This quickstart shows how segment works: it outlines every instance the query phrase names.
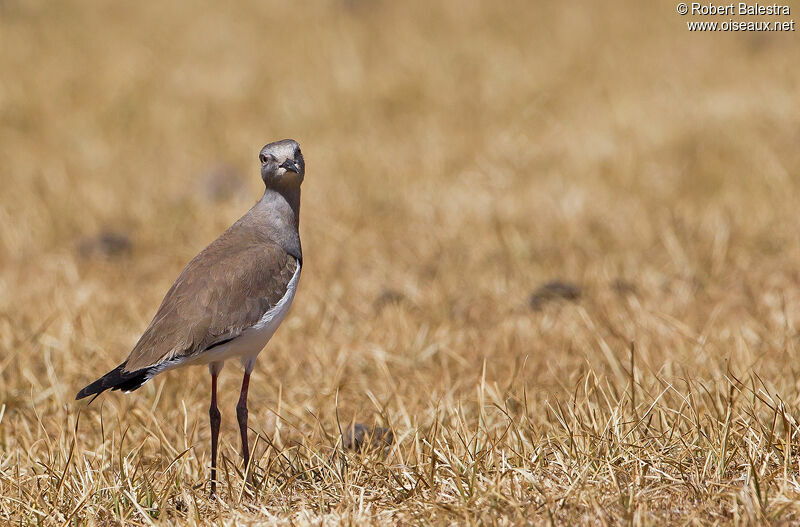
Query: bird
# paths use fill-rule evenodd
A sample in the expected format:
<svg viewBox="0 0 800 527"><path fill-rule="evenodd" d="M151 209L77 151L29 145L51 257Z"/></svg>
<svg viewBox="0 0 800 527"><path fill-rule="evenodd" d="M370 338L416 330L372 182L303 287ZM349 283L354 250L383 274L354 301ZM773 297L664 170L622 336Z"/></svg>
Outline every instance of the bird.
<svg viewBox="0 0 800 527"><path fill-rule="evenodd" d="M208 365L211 377L211 389L209 415L211 434L211 496L216 495L218 439L221 415L217 405L217 379L227 359L239 359L244 370L239 400L236 407L245 472L249 466L247 394L251 375L259 355L286 316L295 296L303 261L299 230L300 189L305 173L305 163L298 143L290 138L266 144L259 152L261 177L265 185L264 195L251 209L189 262L169 289L151 321L125 360L115 368L79 391L76 400L94 395L90 402L106 390L134 391L158 374L181 367L202 364Z"/></svg>

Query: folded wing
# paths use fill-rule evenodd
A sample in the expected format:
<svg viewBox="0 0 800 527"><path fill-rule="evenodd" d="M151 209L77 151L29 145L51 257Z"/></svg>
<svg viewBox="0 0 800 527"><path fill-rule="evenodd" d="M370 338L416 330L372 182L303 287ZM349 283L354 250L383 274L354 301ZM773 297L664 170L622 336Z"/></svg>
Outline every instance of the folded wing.
<svg viewBox="0 0 800 527"><path fill-rule="evenodd" d="M211 245L188 264L166 295L154 318L133 349L124 364L123 372L132 372L170 361L188 359L224 341L230 341L252 326L286 294L288 285L300 263L276 244L254 239L249 244L221 239Z"/></svg>

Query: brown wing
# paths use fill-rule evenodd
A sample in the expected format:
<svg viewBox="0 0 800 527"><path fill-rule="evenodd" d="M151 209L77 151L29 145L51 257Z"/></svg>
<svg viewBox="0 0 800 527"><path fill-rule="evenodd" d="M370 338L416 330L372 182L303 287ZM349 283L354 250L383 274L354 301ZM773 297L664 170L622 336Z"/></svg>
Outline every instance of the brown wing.
<svg viewBox="0 0 800 527"><path fill-rule="evenodd" d="M133 349L125 363L124 370L129 372L156 365L171 359L186 357L202 352L216 343L234 338L253 325L283 297L299 264L297 260L278 245L241 232L229 230L204 250L187 265L166 295L154 318Z"/></svg>

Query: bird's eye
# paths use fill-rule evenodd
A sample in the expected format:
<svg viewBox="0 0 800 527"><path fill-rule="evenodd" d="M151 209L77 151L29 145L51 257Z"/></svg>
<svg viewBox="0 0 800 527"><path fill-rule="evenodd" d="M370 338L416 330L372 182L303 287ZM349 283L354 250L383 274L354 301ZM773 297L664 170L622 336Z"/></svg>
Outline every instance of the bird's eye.
<svg viewBox="0 0 800 527"><path fill-rule="evenodd" d="M267 155L262 153L262 154L259 155L259 160L260 160L262 164L266 164L268 159Z"/></svg>

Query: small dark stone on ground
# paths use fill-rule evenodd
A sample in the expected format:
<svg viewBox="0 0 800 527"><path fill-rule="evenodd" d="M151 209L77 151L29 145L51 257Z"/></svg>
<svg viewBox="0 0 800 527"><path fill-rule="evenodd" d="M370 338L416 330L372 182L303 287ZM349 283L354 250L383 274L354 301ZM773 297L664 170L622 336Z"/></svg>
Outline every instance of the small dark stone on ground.
<svg viewBox="0 0 800 527"><path fill-rule="evenodd" d="M354 423L346 428L343 433L343 444L346 449L358 451L364 449L368 450L385 448L391 445L394 439L391 429L376 426L370 427L360 423Z"/></svg>
<svg viewBox="0 0 800 527"><path fill-rule="evenodd" d="M123 233L112 231L104 231L96 235L83 238L78 244L77 248L80 255L86 258L96 256L107 258L117 257L129 253L132 249L132 243L129 237Z"/></svg>
<svg viewBox="0 0 800 527"><path fill-rule="evenodd" d="M541 286L532 293L529 302L530 308L537 311L542 309L547 304L558 300L576 301L581 297L581 290L579 286L572 283L559 281L551 281Z"/></svg>
<svg viewBox="0 0 800 527"><path fill-rule="evenodd" d="M405 295L397 290L391 289L384 289L374 302L374 307L376 311L381 311L386 305L397 304L405 300Z"/></svg>

